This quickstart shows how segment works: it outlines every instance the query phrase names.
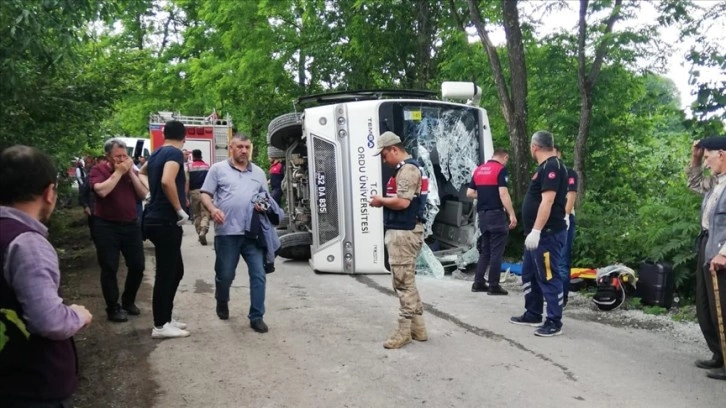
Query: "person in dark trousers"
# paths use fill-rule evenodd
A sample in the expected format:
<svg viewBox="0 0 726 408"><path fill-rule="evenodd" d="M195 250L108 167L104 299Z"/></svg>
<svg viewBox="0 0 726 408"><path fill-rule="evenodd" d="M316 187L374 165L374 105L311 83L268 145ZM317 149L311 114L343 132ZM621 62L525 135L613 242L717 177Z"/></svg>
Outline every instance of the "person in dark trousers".
<svg viewBox="0 0 726 408"><path fill-rule="evenodd" d="M270 178L270 194L277 204L281 206L281 201L283 194L282 188L282 184L284 177L284 163L280 159L274 158L269 158L271 163L269 172Z"/></svg>
<svg viewBox="0 0 726 408"><path fill-rule="evenodd" d="M87 180L87 176L85 164L80 158L76 161L75 166L75 178L77 182L79 189L80 189Z"/></svg>
<svg viewBox="0 0 726 408"><path fill-rule="evenodd" d="M523 202L522 211L522 220L526 239L522 273L523 289L525 297L525 313L511 318L510 323L521 325L540 326L534 334L543 338L562 334L562 280L559 271L560 257L566 241L566 230L565 213L567 182L567 168L555 155L553 134L545 131L538 131L533 134L530 145L530 151L538 166L531 180ZM542 326L543 300L547 300L547 318Z"/></svg>
<svg viewBox="0 0 726 408"><path fill-rule="evenodd" d="M127 314L140 315L140 310L135 304L136 296L142 280L145 263L141 230L137 218L136 200L146 195L147 190L133 169L133 160L128 156L126 144L119 139L111 138L104 145L106 160L93 167L90 173L89 183L95 196L94 213L94 235L98 261L101 269L101 283L108 319L114 322L124 322L128 320ZM119 294L117 275L119 264L119 253L123 254L128 271L120 305L118 304Z"/></svg>
<svg viewBox="0 0 726 408"><path fill-rule="evenodd" d="M156 271L152 301L154 324L151 338L175 338L190 336L185 324L173 319L173 302L180 282L184 274L184 265L181 252L182 234L181 226L188 221L189 217L182 207L186 197L185 190L186 180L184 159L181 149L185 140L186 130L184 125L177 121L168 121L163 128L164 144L152 153L146 165L141 170L142 175L147 175L151 196L143 218L144 235L155 245Z"/></svg>
<svg viewBox="0 0 726 408"><path fill-rule="evenodd" d="M202 158L202 152L198 149L192 150L192 157L193 161L189 167L188 177L189 181L189 191L191 207L191 215L194 221L195 230L198 236L199 242L203 245L207 245L207 240L206 236L208 232L210 215L202 203L201 198L201 188L208 173L210 167Z"/></svg>
<svg viewBox="0 0 726 408"><path fill-rule="evenodd" d="M566 214L565 219L567 226L567 238L560 261L559 267L563 284L563 308L567 305L568 301L571 275L571 258L576 228L575 212L574 207L577 199L578 177L577 173L574 168L568 167L567 170L568 174L567 185L567 199L565 209ZM558 157L561 161L561 150L555 145L555 151Z"/></svg>
<svg viewBox="0 0 726 408"><path fill-rule="evenodd" d="M252 142L247 136L237 132L232 138L230 144L231 158L212 165L202 187L202 201L215 223L215 283L216 313L221 320L227 320L229 316L230 287L235 277L240 255L245 260L249 274L250 306L248 316L251 328L258 333L266 333L269 329L263 319L265 312L266 279L265 268L265 252L256 239L245 234L245 226L250 224L248 211L256 194L267 192L267 181L264 171L250 161L253 147ZM261 206L254 203L255 211L262 213L267 211Z"/></svg>
<svg viewBox="0 0 726 408"><path fill-rule="evenodd" d="M697 367L710 370L706 375L715 379L726 380L726 373L724 369L724 354L726 350L722 350L721 344L725 339L720 338L719 325L723 326L724 322L718 320L717 304L720 303L722 318L726 308L726 245L722 245L726 240L726 200L726 137L709 137L693 143L691 165L686 169L689 189L705 196L702 204L700 221L701 229L698 239L698 251L696 269L696 309L698 322L707 345L712 354L710 359L697 360L695 363ZM704 156L706 166L713 175L706 177L703 173ZM720 297L716 298L714 290L714 276L717 281Z"/></svg>
<svg viewBox="0 0 726 408"><path fill-rule="evenodd" d="M79 375L78 359L73 336L92 322L92 315L84 306L64 304L59 292L61 278L57 253L47 238L48 230L45 226L54 210L57 199L57 172L49 156L31 147L16 145L0 152L0 266L2 270L0 277L0 327L2 331L0 346L0 407L72 407L71 397L77 387Z"/></svg>
<svg viewBox="0 0 726 408"><path fill-rule="evenodd" d="M88 168L85 182L82 185L79 189L79 204L83 209L86 216L91 240L95 242L94 233L94 215L95 197L90 186L90 169L96 164L100 163L105 160L103 157L94 159L88 156L86 163Z"/></svg>
<svg viewBox="0 0 726 408"><path fill-rule="evenodd" d="M477 208L480 234L479 257L472 292L487 292L491 295L508 295L507 291L500 286L501 264L509 231L517 226L517 219L513 209L511 198L508 191L508 176L506 166L509 156L507 151L503 149L495 149L492 159L481 165L474 170L467 192L467 197L477 199ZM485 282L484 278L487 268L489 269L489 286Z"/></svg>

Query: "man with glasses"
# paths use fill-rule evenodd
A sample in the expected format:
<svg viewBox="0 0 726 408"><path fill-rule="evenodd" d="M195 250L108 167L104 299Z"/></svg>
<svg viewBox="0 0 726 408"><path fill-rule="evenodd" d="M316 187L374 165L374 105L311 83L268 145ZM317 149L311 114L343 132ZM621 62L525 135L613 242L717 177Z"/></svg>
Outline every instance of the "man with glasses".
<svg viewBox="0 0 726 408"><path fill-rule="evenodd" d="M89 184L95 195L94 212L94 234L98 260L101 270L101 283L108 320L115 322L124 322L128 320L127 314L140 315L140 310L135 304L136 296L142 280L145 265L142 236L140 226L137 220L137 199L143 199L148 192L133 167L133 161L128 155L126 144L122 140L111 138L104 145L106 160L93 167L89 177ZM120 254L123 254L128 271L120 305L117 278Z"/></svg>

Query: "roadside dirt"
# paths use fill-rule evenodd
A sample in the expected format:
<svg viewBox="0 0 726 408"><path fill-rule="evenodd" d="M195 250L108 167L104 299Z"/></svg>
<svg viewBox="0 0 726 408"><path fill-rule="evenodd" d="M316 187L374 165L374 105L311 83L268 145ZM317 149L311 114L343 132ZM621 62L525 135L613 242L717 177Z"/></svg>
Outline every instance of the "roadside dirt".
<svg viewBox="0 0 726 408"><path fill-rule="evenodd" d="M150 310L151 286L144 283L139 291L137 304L142 310L142 316L132 317L128 323L112 323L106 320L105 305L101 292L97 260L84 215L79 207L57 211L54 215L50 229L50 238L59 254L61 273L61 291L66 304L80 304L86 306L94 316L93 323L75 336L80 368L79 388L74 395L73 402L75 408L118 407L148 407L153 405L157 385L152 381L147 356L156 347L149 334L151 326ZM121 288L125 278L125 268L122 257L118 278ZM147 270L145 274L154 273Z"/></svg>

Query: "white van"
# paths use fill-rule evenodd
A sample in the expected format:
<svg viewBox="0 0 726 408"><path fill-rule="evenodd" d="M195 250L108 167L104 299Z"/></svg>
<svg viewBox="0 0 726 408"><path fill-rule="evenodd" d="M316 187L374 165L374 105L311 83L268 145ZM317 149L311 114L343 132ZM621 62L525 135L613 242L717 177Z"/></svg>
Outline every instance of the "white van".
<svg viewBox="0 0 726 408"><path fill-rule="evenodd" d="M312 105L299 112L279 116L269 124L267 137L270 148L285 151L285 195L287 222L279 232L281 244L280 256L292 259L310 259L311 268L319 272L356 273L388 273L384 242L383 209L368 206L371 195L384 194L386 184L393 171L382 163L380 156L373 156L377 139L384 131L392 131L401 137L406 150L423 165L429 180L426 216L427 243L438 260L466 252L475 245L477 229L474 202L465 196L473 169L492 154L493 144L486 111L477 106L481 90L473 83L450 82L442 84L442 96L446 98L470 100L468 104L435 100L436 93L428 91L351 91L305 97L298 99L298 106Z"/></svg>
<svg viewBox="0 0 726 408"><path fill-rule="evenodd" d="M129 157L135 159L142 156L146 158L150 156L151 152L151 148L150 139L146 138L117 137L115 138L122 141L126 144Z"/></svg>

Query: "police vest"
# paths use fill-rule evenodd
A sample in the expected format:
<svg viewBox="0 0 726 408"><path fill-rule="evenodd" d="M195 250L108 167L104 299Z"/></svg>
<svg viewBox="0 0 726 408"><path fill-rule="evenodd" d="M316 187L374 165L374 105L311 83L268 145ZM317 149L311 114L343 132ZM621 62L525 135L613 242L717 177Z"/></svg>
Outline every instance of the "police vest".
<svg viewBox="0 0 726 408"><path fill-rule="evenodd" d="M210 168L208 164L201 160L197 161L195 159L189 167L188 171L189 185L189 190L194 190L201 189Z"/></svg>
<svg viewBox="0 0 726 408"><path fill-rule="evenodd" d="M404 164L411 164L415 166L419 169L421 175L420 192L416 194L407 208L402 210L395 210L384 207L384 226L386 229L409 230L413 230L418 222L425 222L425 208L428 191L428 179L424 171L419 162L412 158L408 158L397 166L397 175ZM396 181L395 176L392 176L387 183L386 195L390 197L395 197L397 193Z"/></svg>

